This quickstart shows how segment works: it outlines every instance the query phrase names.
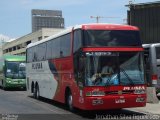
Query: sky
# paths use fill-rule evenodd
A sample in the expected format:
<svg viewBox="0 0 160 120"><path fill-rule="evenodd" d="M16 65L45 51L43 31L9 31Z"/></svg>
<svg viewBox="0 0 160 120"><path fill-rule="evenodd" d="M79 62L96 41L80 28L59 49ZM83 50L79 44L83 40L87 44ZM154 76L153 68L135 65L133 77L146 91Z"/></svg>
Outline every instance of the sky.
<svg viewBox="0 0 160 120"><path fill-rule="evenodd" d="M25 35L31 33L32 29L31 24L31 10L34 9L56 10L62 10L62 14L65 20L65 27L73 26L78 24L89 23L95 23L97 19L90 18L90 16L101 16L105 17L100 19L100 22L107 23L116 23L121 24L125 23L124 19L128 18L127 17L127 7L125 7L129 2L130 0L0 0L0 34L7 36L11 38L17 38ZM154 2L156 0L132 0L135 3L137 3ZM108 18L110 17L115 17L113 18Z"/></svg>

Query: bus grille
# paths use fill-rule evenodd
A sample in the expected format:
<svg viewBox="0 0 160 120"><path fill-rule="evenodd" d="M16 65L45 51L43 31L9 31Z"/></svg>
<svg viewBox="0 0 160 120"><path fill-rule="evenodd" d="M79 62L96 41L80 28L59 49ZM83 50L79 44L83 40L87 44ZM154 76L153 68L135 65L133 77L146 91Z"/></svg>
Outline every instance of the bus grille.
<svg viewBox="0 0 160 120"><path fill-rule="evenodd" d="M128 90L130 91L108 91L104 93L107 95L112 95L125 94L131 94L135 92L132 90Z"/></svg>

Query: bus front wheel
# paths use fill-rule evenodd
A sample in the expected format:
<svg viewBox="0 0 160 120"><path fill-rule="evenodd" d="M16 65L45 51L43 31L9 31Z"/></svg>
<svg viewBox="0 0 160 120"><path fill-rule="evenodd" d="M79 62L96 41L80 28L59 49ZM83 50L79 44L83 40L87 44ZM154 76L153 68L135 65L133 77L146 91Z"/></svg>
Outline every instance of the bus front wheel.
<svg viewBox="0 0 160 120"><path fill-rule="evenodd" d="M67 106L70 111L74 111L73 103L73 99L72 94L69 90L67 97L67 101L65 102L67 102Z"/></svg>

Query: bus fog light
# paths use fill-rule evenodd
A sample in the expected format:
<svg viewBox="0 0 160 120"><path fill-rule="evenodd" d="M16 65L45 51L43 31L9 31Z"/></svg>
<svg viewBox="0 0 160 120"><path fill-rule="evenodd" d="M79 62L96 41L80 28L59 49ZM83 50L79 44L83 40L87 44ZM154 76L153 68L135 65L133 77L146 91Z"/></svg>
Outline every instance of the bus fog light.
<svg viewBox="0 0 160 120"><path fill-rule="evenodd" d="M5 82L10 83L12 82L9 80Z"/></svg>
<svg viewBox="0 0 160 120"><path fill-rule="evenodd" d="M88 91L90 92L86 92L86 96L105 96L105 92L103 91Z"/></svg>
<svg viewBox="0 0 160 120"><path fill-rule="evenodd" d="M136 90L135 89L134 94L146 94L146 90Z"/></svg>
<svg viewBox="0 0 160 120"><path fill-rule="evenodd" d="M138 98L137 97L136 102L145 102L145 98Z"/></svg>

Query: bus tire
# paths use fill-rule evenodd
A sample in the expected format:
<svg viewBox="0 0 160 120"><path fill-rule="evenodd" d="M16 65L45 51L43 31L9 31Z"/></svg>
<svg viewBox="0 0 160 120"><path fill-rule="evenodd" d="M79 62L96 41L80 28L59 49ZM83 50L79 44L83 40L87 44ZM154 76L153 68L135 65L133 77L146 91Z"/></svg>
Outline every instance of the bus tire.
<svg viewBox="0 0 160 120"><path fill-rule="evenodd" d="M4 85L4 81L2 79L2 89L5 90L6 90L6 87Z"/></svg>
<svg viewBox="0 0 160 120"><path fill-rule="evenodd" d="M74 111L73 101L73 97L71 92L69 91L68 90L66 101L67 107L70 111Z"/></svg>
<svg viewBox="0 0 160 120"><path fill-rule="evenodd" d="M34 83L32 80L31 89L31 93L34 93L34 86L35 88Z"/></svg>
<svg viewBox="0 0 160 120"><path fill-rule="evenodd" d="M40 98L39 91L39 85L37 83L35 86L34 93L35 94L33 94L35 99L39 99Z"/></svg>
<svg viewBox="0 0 160 120"><path fill-rule="evenodd" d="M2 86L2 88L3 90L7 90L5 86Z"/></svg>
<svg viewBox="0 0 160 120"><path fill-rule="evenodd" d="M27 91L27 88L25 87L24 86L22 90L24 91Z"/></svg>

